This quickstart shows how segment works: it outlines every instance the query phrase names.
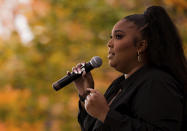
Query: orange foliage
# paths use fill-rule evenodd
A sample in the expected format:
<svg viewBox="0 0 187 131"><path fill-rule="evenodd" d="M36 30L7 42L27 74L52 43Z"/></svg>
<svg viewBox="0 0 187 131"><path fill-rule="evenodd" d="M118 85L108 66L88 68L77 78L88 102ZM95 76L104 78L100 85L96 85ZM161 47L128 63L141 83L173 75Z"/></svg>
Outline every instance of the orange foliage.
<svg viewBox="0 0 187 131"><path fill-rule="evenodd" d="M29 100L30 92L28 89L20 90L14 89L9 85L8 85L0 91L0 105L17 105L18 102L22 102L19 100L25 100L25 102L28 98Z"/></svg>
<svg viewBox="0 0 187 131"><path fill-rule="evenodd" d="M42 131L44 128L43 124L40 122L29 124L31 123L27 123L25 122L21 124L23 125L18 126L11 122L0 122L0 131L34 131L32 130L37 131Z"/></svg>
<svg viewBox="0 0 187 131"><path fill-rule="evenodd" d="M32 0L32 5L33 11L37 12L38 15L43 16L47 15L48 14L50 10L49 10L51 6L50 5L49 3L42 1L36 0Z"/></svg>
<svg viewBox="0 0 187 131"><path fill-rule="evenodd" d="M70 103L69 101L68 106L70 110L68 111L74 112L75 108L76 110L77 108L78 103L77 105L78 101L78 97L77 94L74 94L70 96L70 101L69 99Z"/></svg>
<svg viewBox="0 0 187 131"><path fill-rule="evenodd" d="M67 35L68 38L69 36L69 39L74 40L76 40L82 38L86 40L89 40L93 38L93 37L92 33L88 30L85 29L81 24L77 23L75 21L73 22L63 23L64 27L63 25L63 30L66 31Z"/></svg>
<svg viewBox="0 0 187 131"><path fill-rule="evenodd" d="M179 10L187 9L187 1L185 0L164 0L165 3L170 6L174 6L178 7L178 11Z"/></svg>

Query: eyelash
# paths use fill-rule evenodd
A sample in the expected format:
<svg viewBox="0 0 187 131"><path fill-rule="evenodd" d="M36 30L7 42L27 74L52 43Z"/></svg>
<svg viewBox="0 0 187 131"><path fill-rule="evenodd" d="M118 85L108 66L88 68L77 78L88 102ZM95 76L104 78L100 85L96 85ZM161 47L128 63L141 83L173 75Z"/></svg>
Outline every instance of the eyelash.
<svg viewBox="0 0 187 131"><path fill-rule="evenodd" d="M123 35L117 34L116 33L115 38L119 40L120 39L124 36L121 36ZM112 35L110 35L110 39L114 38L112 36Z"/></svg>

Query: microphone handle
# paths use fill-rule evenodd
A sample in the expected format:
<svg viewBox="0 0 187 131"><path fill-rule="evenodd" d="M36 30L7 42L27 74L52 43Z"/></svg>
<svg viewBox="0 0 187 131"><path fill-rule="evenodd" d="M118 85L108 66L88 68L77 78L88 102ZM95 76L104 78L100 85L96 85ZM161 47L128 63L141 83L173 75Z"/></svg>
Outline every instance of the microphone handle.
<svg viewBox="0 0 187 131"><path fill-rule="evenodd" d="M77 74L73 72L69 75L67 75L61 79L55 82L52 86L56 91L57 91L69 84L73 81L80 77L81 75L82 77L82 72L81 74ZM90 62L86 63L82 68L84 68L86 72L86 73L93 69L94 68L91 64Z"/></svg>
<svg viewBox="0 0 187 131"><path fill-rule="evenodd" d="M64 76L62 79L61 79L56 82L52 85L55 90L57 91L69 84L73 81L75 80L83 74L76 74L73 72L69 75Z"/></svg>

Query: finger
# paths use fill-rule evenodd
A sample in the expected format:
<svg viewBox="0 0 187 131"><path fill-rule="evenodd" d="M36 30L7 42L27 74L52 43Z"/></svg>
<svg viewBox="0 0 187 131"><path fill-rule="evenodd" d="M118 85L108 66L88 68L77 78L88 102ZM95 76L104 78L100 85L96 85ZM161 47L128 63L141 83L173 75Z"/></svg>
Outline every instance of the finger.
<svg viewBox="0 0 187 131"><path fill-rule="evenodd" d="M72 73L73 72L77 74L78 72L76 68L74 66L72 69Z"/></svg>
<svg viewBox="0 0 187 131"><path fill-rule="evenodd" d="M81 67L84 66L86 62L81 62L83 63L79 63L75 66L77 67Z"/></svg>
<svg viewBox="0 0 187 131"><path fill-rule="evenodd" d="M86 100L89 101L91 97L91 95L87 95Z"/></svg>
<svg viewBox="0 0 187 131"><path fill-rule="evenodd" d="M69 71L67 71L67 75L70 75L72 73Z"/></svg>
<svg viewBox="0 0 187 131"><path fill-rule="evenodd" d="M76 66L77 68L82 67L82 63L78 63Z"/></svg>
<svg viewBox="0 0 187 131"><path fill-rule="evenodd" d="M93 92L88 95L93 96L94 96L95 92L93 94Z"/></svg>
<svg viewBox="0 0 187 131"><path fill-rule="evenodd" d="M86 62L82 62L81 65L84 66L85 66Z"/></svg>
<svg viewBox="0 0 187 131"><path fill-rule="evenodd" d="M91 88L87 88L86 90L91 93L97 93L97 90Z"/></svg>
<svg viewBox="0 0 187 131"><path fill-rule="evenodd" d="M88 102L86 98L85 101L85 107L87 107Z"/></svg>
<svg viewBox="0 0 187 131"><path fill-rule="evenodd" d="M76 68L79 75L80 74L84 71L83 68L84 70L83 66L86 64L82 63L78 63L80 64L77 64Z"/></svg>
<svg viewBox="0 0 187 131"><path fill-rule="evenodd" d="M82 72L80 67L78 67L77 70L80 75Z"/></svg>
<svg viewBox="0 0 187 131"><path fill-rule="evenodd" d="M80 75L85 69L83 66L86 64L84 63L79 63L79 65L78 63L76 67L78 72Z"/></svg>

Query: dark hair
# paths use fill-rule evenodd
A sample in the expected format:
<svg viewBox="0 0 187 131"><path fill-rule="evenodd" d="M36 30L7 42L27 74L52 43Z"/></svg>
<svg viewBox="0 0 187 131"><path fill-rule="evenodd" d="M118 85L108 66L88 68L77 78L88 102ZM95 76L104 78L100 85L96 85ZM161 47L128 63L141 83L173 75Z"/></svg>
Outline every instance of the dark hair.
<svg viewBox="0 0 187 131"><path fill-rule="evenodd" d="M175 79L179 81L180 83L184 85L184 89L183 87L184 93L184 118L183 123L187 122L187 61L186 61L182 45L182 42L176 27L175 26L165 10L162 7L158 6L151 6L143 13L145 14L138 14L132 15L125 17L126 20L134 22L137 26L138 28L142 28L141 33L144 39L148 41L148 46L146 51L147 61L148 59L148 64L152 66L155 66L165 71L166 71L175 77ZM187 128L186 124L183 124L183 129L187 130Z"/></svg>
<svg viewBox="0 0 187 131"><path fill-rule="evenodd" d="M147 40L148 44L147 50L146 51L148 63L150 65L155 66L162 69L166 71L172 75L187 88L186 86L187 76L187 61L186 61L182 45L182 42L178 32L177 29L173 23L171 19L165 10L165 9L159 6L152 6L148 8L147 8L144 14L136 14L128 16L125 17L126 20L134 22L137 26L138 28L142 28L141 31L143 38Z"/></svg>

